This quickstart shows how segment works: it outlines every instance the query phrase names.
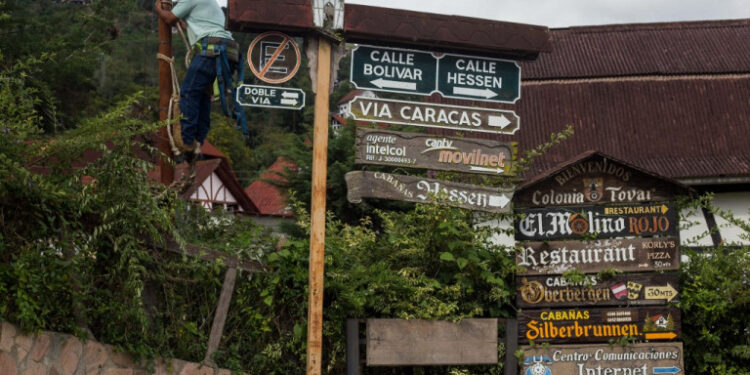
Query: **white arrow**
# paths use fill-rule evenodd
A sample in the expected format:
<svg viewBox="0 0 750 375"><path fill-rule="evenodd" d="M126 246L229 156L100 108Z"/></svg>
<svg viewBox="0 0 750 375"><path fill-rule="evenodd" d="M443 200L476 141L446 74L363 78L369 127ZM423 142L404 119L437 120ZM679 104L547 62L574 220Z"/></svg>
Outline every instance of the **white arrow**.
<svg viewBox="0 0 750 375"><path fill-rule="evenodd" d="M493 127L499 127L504 129L506 127L512 123L511 121L507 119L504 115L496 116L492 115L488 116L488 126Z"/></svg>
<svg viewBox="0 0 750 375"><path fill-rule="evenodd" d="M474 166L470 166L470 170L474 171L489 172L500 174L504 173L504 169L500 168L490 168Z"/></svg>
<svg viewBox="0 0 750 375"><path fill-rule="evenodd" d="M501 208L506 206L510 201L511 200L504 195L497 196L493 195L492 194L489 198L489 205L495 207L499 207Z"/></svg>
<svg viewBox="0 0 750 375"><path fill-rule="evenodd" d="M295 98L295 99L299 97L299 93L295 92L283 92L282 95L283 98Z"/></svg>
<svg viewBox="0 0 750 375"><path fill-rule="evenodd" d="M460 87L453 87L453 95L464 95L478 97L483 97L488 99L499 95L493 91L489 89L479 89Z"/></svg>
<svg viewBox="0 0 750 375"><path fill-rule="evenodd" d="M390 88L408 90L417 90L417 85L413 82L406 82L386 80L379 78L370 82L379 88Z"/></svg>
<svg viewBox="0 0 750 375"><path fill-rule="evenodd" d="M298 102L296 99L281 99L281 101L280 101L282 105L287 105L296 106Z"/></svg>

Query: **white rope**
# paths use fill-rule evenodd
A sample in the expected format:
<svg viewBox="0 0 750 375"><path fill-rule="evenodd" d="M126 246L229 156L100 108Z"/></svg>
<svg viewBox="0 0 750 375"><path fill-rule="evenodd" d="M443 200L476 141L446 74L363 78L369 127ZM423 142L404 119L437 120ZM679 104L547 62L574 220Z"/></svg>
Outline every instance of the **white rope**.
<svg viewBox="0 0 750 375"><path fill-rule="evenodd" d="M173 109L176 102L179 101L180 95L180 89L177 83L177 75L174 66L174 59L160 53L157 53L157 59L167 62L170 67L172 86L173 91L169 103L167 118L169 122L167 126L167 131L171 148L174 155L179 155L182 153L176 145L172 131L172 123L175 119Z"/></svg>
<svg viewBox="0 0 750 375"><path fill-rule="evenodd" d="M186 69L189 69L189 66L192 59L193 51L186 37L183 29L179 21L176 25L178 31L184 44L186 49L185 60L185 65Z"/></svg>

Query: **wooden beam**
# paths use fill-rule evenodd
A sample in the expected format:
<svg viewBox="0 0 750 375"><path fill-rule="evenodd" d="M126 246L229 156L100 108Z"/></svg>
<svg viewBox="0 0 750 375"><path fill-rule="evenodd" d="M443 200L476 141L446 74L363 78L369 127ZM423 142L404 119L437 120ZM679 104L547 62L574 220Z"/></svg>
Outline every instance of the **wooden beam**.
<svg viewBox="0 0 750 375"><path fill-rule="evenodd" d="M205 364L215 365L212 357L218 348L222 337L227 316L232 297L232 296L237 274L237 268L231 267L227 269L213 321L208 343L207 351L203 361Z"/></svg>
<svg viewBox="0 0 750 375"><path fill-rule="evenodd" d="M317 72L314 123L312 175L311 221L309 273L309 288L307 354L307 375L320 375L322 368L322 344L324 273L324 264L326 201L327 157L329 117L330 76L332 48L330 40L319 36L318 41Z"/></svg>
<svg viewBox="0 0 750 375"><path fill-rule="evenodd" d="M196 245L186 244L184 250L174 241L170 240L167 244L167 246L162 248L168 251L179 254L184 254L193 257L199 258L205 261L213 262L219 259L228 267L233 268L252 273L260 272L264 272L263 266L260 262L241 259L235 256L212 249Z"/></svg>

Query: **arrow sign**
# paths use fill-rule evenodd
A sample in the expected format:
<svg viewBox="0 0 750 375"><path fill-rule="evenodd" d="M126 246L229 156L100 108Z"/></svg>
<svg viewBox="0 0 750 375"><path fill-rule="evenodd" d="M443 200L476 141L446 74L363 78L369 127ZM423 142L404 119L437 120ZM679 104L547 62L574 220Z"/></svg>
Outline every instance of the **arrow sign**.
<svg viewBox="0 0 750 375"><path fill-rule="evenodd" d="M352 51L350 79L356 88L399 93L404 93L420 95L429 95L435 91L437 72L437 59L429 52L405 49L359 45Z"/></svg>
<svg viewBox="0 0 750 375"><path fill-rule="evenodd" d="M500 168L489 168L483 167L471 166L470 169L472 171L483 172L487 172L491 174L494 173L498 174L502 174L504 173L504 169Z"/></svg>
<svg viewBox="0 0 750 375"><path fill-rule="evenodd" d="M520 127L520 118L512 111L473 107L445 105L377 98L355 97L351 102L351 112L355 120L404 125L455 130L460 131L506 134L514 134Z"/></svg>
<svg viewBox="0 0 750 375"><path fill-rule="evenodd" d="M657 300L666 299L667 302L671 302L678 294L678 291L670 284L668 282L666 286L649 286L645 287L645 299L650 300Z"/></svg>
<svg viewBox="0 0 750 375"><path fill-rule="evenodd" d="M645 336L644 334L646 340L668 340L676 338L678 336L673 332L664 332L662 333L645 333Z"/></svg>
<svg viewBox="0 0 750 375"><path fill-rule="evenodd" d="M237 88L236 99L238 103L243 106L298 110L303 108L305 104L305 94L303 90L295 88L274 87L270 86L252 85L243 84Z"/></svg>
<svg viewBox="0 0 750 375"><path fill-rule="evenodd" d="M680 372L680 369L675 366L671 366L673 367L657 367L653 368L652 373L655 374L676 374Z"/></svg>
<svg viewBox="0 0 750 375"><path fill-rule="evenodd" d="M514 103L521 97L520 90L520 81L521 69L514 61L473 56L446 54L438 60L438 90L444 97L462 99L509 103Z"/></svg>

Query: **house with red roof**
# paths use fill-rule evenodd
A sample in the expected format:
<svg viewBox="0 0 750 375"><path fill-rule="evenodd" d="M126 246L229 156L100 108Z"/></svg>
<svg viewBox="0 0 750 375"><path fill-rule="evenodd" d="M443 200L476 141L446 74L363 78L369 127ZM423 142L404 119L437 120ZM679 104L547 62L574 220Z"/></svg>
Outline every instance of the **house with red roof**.
<svg viewBox="0 0 750 375"><path fill-rule="evenodd" d="M282 157L278 157L274 163L244 190L245 194L253 203L257 207L259 216L256 220L270 227L277 228L281 222L291 219L294 215L288 202L288 197L286 192L282 185L288 181L284 176L285 173L296 171L297 165L292 162L287 160Z"/></svg>

